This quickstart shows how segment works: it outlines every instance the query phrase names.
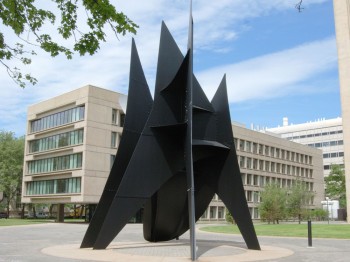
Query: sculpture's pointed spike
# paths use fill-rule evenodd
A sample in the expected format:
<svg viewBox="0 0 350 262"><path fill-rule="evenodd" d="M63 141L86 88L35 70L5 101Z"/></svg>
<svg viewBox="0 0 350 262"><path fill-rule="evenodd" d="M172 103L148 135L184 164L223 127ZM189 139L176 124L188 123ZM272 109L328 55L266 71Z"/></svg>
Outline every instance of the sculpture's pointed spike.
<svg viewBox="0 0 350 262"><path fill-rule="evenodd" d="M157 69L156 81L155 88L155 99L162 89L169 85L169 84L173 79L182 63L184 57L181 52L175 41L164 22L162 22L161 31L158 60Z"/></svg>
<svg viewBox="0 0 350 262"><path fill-rule="evenodd" d="M134 39L132 39L131 59L130 70L130 79L126 115L124 125L122 138L119 145L117 155L103 192L99 203L96 209L95 214L92 219L87 230L81 245L81 248L86 248L94 246L103 224L110 209L111 205L125 172L126 168L135 149L137 143L150 113L153 101L145 78Z"/></svg>

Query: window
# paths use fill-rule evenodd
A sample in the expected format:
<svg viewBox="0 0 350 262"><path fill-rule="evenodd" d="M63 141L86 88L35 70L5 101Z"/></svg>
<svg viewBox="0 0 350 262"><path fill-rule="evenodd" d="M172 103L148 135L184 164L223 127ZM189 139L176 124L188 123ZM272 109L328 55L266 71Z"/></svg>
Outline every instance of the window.
<svg viewBox="0 0 350 262"><path fill-rule="evenodd" d="M63 179L49 180L34 181L28 182L26 184L26 194L29 195L42 195L59 194L76 193L80 193L81 191L81 179L80 177L74 178Z"/></svg>
<svg viewBox="0 0 350 262"><path fill-rule="evenodd" d="M240 168L245 168L245 157L244 156L240 156L240 160L239 165L240 163Z"/></svg>
<svg viewBox="0 0 350 262"><path fill-rule="evenodd" d="M247 158L247 163L246 167L249 169L253 168L252 167L252 159L248 157Z"/></svg>
<svg viewBox="0 0 350 262"><path fill-rule="evenodd" d="M252 175L251 174L247 174L247 179L246 184L248 185L252 185Z"/></svg>
<svg viewBox="0 0 350 262"><path fill-rule="evenodd" d="M286 174L286 165L284 164L282 164L282 174Z"/></svg>
<svg viewBox="0 0 350 262"><path fill-rule="evenodd" d="M74 154L56 157L37 160L32 161L28 162L28 174L45 173L59 171L72 169L81 168L82 164L82 153L78 153Z"/></svg>
<svg viewBox="0 0 350 262"><path fill-rule="evenodd" d="M264 151L263 150L263 145L261 144L259 144L259 154L262 155L263 155Z"/></svg>
<svg viewBox="0 0 350 262"><path fill-rule="evenodd" d="M241 139L240 138L239 145L239 150L244 151L245 151L245 141Z"/></svg>
<svg viewBox="0 0 350 262"><path fill-rule="evenodd" d="M224 217L224 207L218 207L218 219L223 219Z"/></svg>
<svg viewBox="0 0 350 262"><path fill-rule="evenodd" d="M264 169L264 161L263 160L259 160L259 170L263 171Z"/></svg>
<svg viewBox="0 0 350 262"><path fill-rule="evenodd" d="M215 219L216 218L216 214L217 208L216 206L211 206L210 209L210 219Z"/></svg>
<svg viewBox="0 0 350 262"><path fill-rule="evenodd" d="M260 176L260 187L264 187L265 183L265 177L264 176Z"/></svg>
<svg viewBox="0 0 350 262"><path fill-rule="evenodd" d="M266 156L270 156L270 150L269 146L265 146L265 154Z"/></svg>
<svg viewBox="0 0 350 262"><path fill-rule="evenodd" d="M125 119L125 114L120 114L120 127L124 127Z"/></svg>
<svg viewBox="0 0 350 262"><path fill-rule="evenodd" d="M112 148L116 148L117 146L117 132L111 132L111 146Z"/></svg>
<svg viewBox="0 0 350 262"><path fill-rule="evenodd" d="M330 144L329 140L328 142L324 142L322 143L322 147L326 147L330 145Z"/></svg>
<svg viewBox="0 0 350 262"><path fill-rule="evenodd" d="M279 158L280 158L280 149L278 148L276 148L276 157Z"/></svg>
<svg viewBox="0 0 350 262"><path fill-rule="evenodd" d="M117 124L118 115L118 111L116 109L112 109L112 124Z"/></svg>
<svg viewBox="0 0 350 262"><path fill-rule="evenodd" d="M254 191L253 194L253 199L254 203L258 203L259 201L259 192L258 191Z"/></svg>
<svg viewBox="0 0 350 262"><path fill-rule="evenodd" d="M245 182L246 174L242 173L241 174L242 182L245 186L246 184L246 180Z"/></svg>
<svg viewBox="0 0 350 262"><path fill-rule="evenodd" d="M275 172L275 163L273 162L271 162L271 170L269 171L274 172Z"/></svg>
<svg viewBox="0 0 350 262"><path fill-rule="evenodd" d="M79 121L84 119L84 117L85 105L66 110L61 112L46 116L36 120L31 121L30 126L31 124L31 131L32 133L41 131L58 126L67 124L73 122Z"/></svg>
<svg viewBox="0 0 350 262"><path fill-rule="evenodd" d="M276 171L277 173L281 173L281 165L282 164L278 163L276 165Z"/></svg>
<svg viewBox="0 0 350 262"><path fill-rule="evenodd" d="M257 143L253 143L253 153L256 154L258 153L258 144Z"/></svg>
<svg viewBox="0 0 350 262"><path fill-rule="evenodd" d="M331 141L330 144L330 146L336 146L337 145L337 141Z"/></svg>
<svg viewBox="0 0 350 262"><path fill-rule="evenodd" d="M253 159L253 169L257 170L258 168L258 160L257 159Z"/></svg>
<svg viewBox="0 0 350 262"><path fill-rule="evenodd" d="M258 175L254 175L253 178L253 184L254 186L258 186L258 180L259 182L258 177L259 179Z"/></svg>
<svg viewBox="0 0 350 262"><path fill-rule="evenodd" d="M110 169L112 169L116 156L114 155L110 155Z"/></svg>
<svg viewBox="0 0 350 262"><path fill-rule="evenodd" d="M251 142L250 141L246 141L246 150L247 152L251 152Z"/></svg>
<svg viewBox="0 0 350 262"><path fill-rule="evenodd" d="M289 160L290 160L290 151L286 151L286 159Z"/></svg>
<svg viewBox="0 0 350 262"><path fill-rule="evenodd" d="M252 198L253 192L251 191L247 191L247 200L248 202L252 202L253 200L253 196Z"/></svg>

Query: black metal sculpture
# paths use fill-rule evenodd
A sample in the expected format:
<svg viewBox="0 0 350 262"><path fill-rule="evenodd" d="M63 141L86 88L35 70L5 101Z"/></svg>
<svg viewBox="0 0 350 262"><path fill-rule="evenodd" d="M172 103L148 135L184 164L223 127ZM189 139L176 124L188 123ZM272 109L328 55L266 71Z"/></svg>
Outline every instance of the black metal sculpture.
<svg viewBox="0 0 350 262"><path fill-rule="evenodd" d="M143 224L145 240L154 242L174 239L190 229L192 261L196 259L195 247L196 243L194 227L195 223L205 211L215 193L220 197L234 218L249 249L260 249L246 201L234 144L227 96L226 81L224 77L213 99L209 102L193 73L192 65L193 55L192 17L190 15L188 50L185 58L182 54L164 23L162 25L154 99L153 101L142 69L134 41L132 47L128 103L123 133L114 164L99 203L83 240L81 248L92 247L96 249L105 249L131 218L140 208L144 206Z"/></svg>

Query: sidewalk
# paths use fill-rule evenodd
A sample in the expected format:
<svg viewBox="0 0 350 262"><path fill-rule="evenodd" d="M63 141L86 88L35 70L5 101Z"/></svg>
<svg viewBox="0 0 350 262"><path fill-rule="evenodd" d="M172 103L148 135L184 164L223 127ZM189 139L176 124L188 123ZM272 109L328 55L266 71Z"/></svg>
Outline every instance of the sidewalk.
<svg viewBox="0 0 350 262"><path fill-rule="evenodd" d="M0 261L39 261L61 261L122 261L165 262L190 261L189 234L184 234L179 240L159 243L150 243L144 240L142 234L142 224L128 224L106 250L78 249L87 227L87 224L42 224L41 225L14 227L0 227ZM196 229L198 261L218 261L222 262L235 261L285 261L289 262L300 261L341 262L349 261L350 253L350 240L320 239L313 239L313 248L307 248L307 238L258 237L263 251L247 250L244 241L240 235L221 234L204 232ZM199 224L196 228L208 225Z"/></svg>

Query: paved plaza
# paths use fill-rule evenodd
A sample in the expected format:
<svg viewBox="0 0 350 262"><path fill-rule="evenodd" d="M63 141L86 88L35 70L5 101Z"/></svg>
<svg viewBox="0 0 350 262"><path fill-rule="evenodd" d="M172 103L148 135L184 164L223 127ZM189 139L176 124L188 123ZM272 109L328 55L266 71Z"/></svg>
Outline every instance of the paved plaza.
<svg viewBox="0 0 350 262"><path fill-rule="evenodd" d="M51 223L49 224L42 224L22 226L0 227L0 262L7 261L19 262L24 261L34 261L38 262L45 261L59 262L88 261L140 261L145 262L150 261L163 262L190 261L189 235L187 233L178 240L160 243L150 243L143 240L142 224L128 224L106 250L79 249L80 243L87 228L87 224L67 224ZM240 235L208 233L199 230L204 224L197 224L197 247L198 261L218 261L222 262L231 261L277 261L334 262L350 261L350 240L322 239L313 239L313 248L307 248L307 238L258 237L263 251L253 251L247 250L244 241Z"/></svg>

